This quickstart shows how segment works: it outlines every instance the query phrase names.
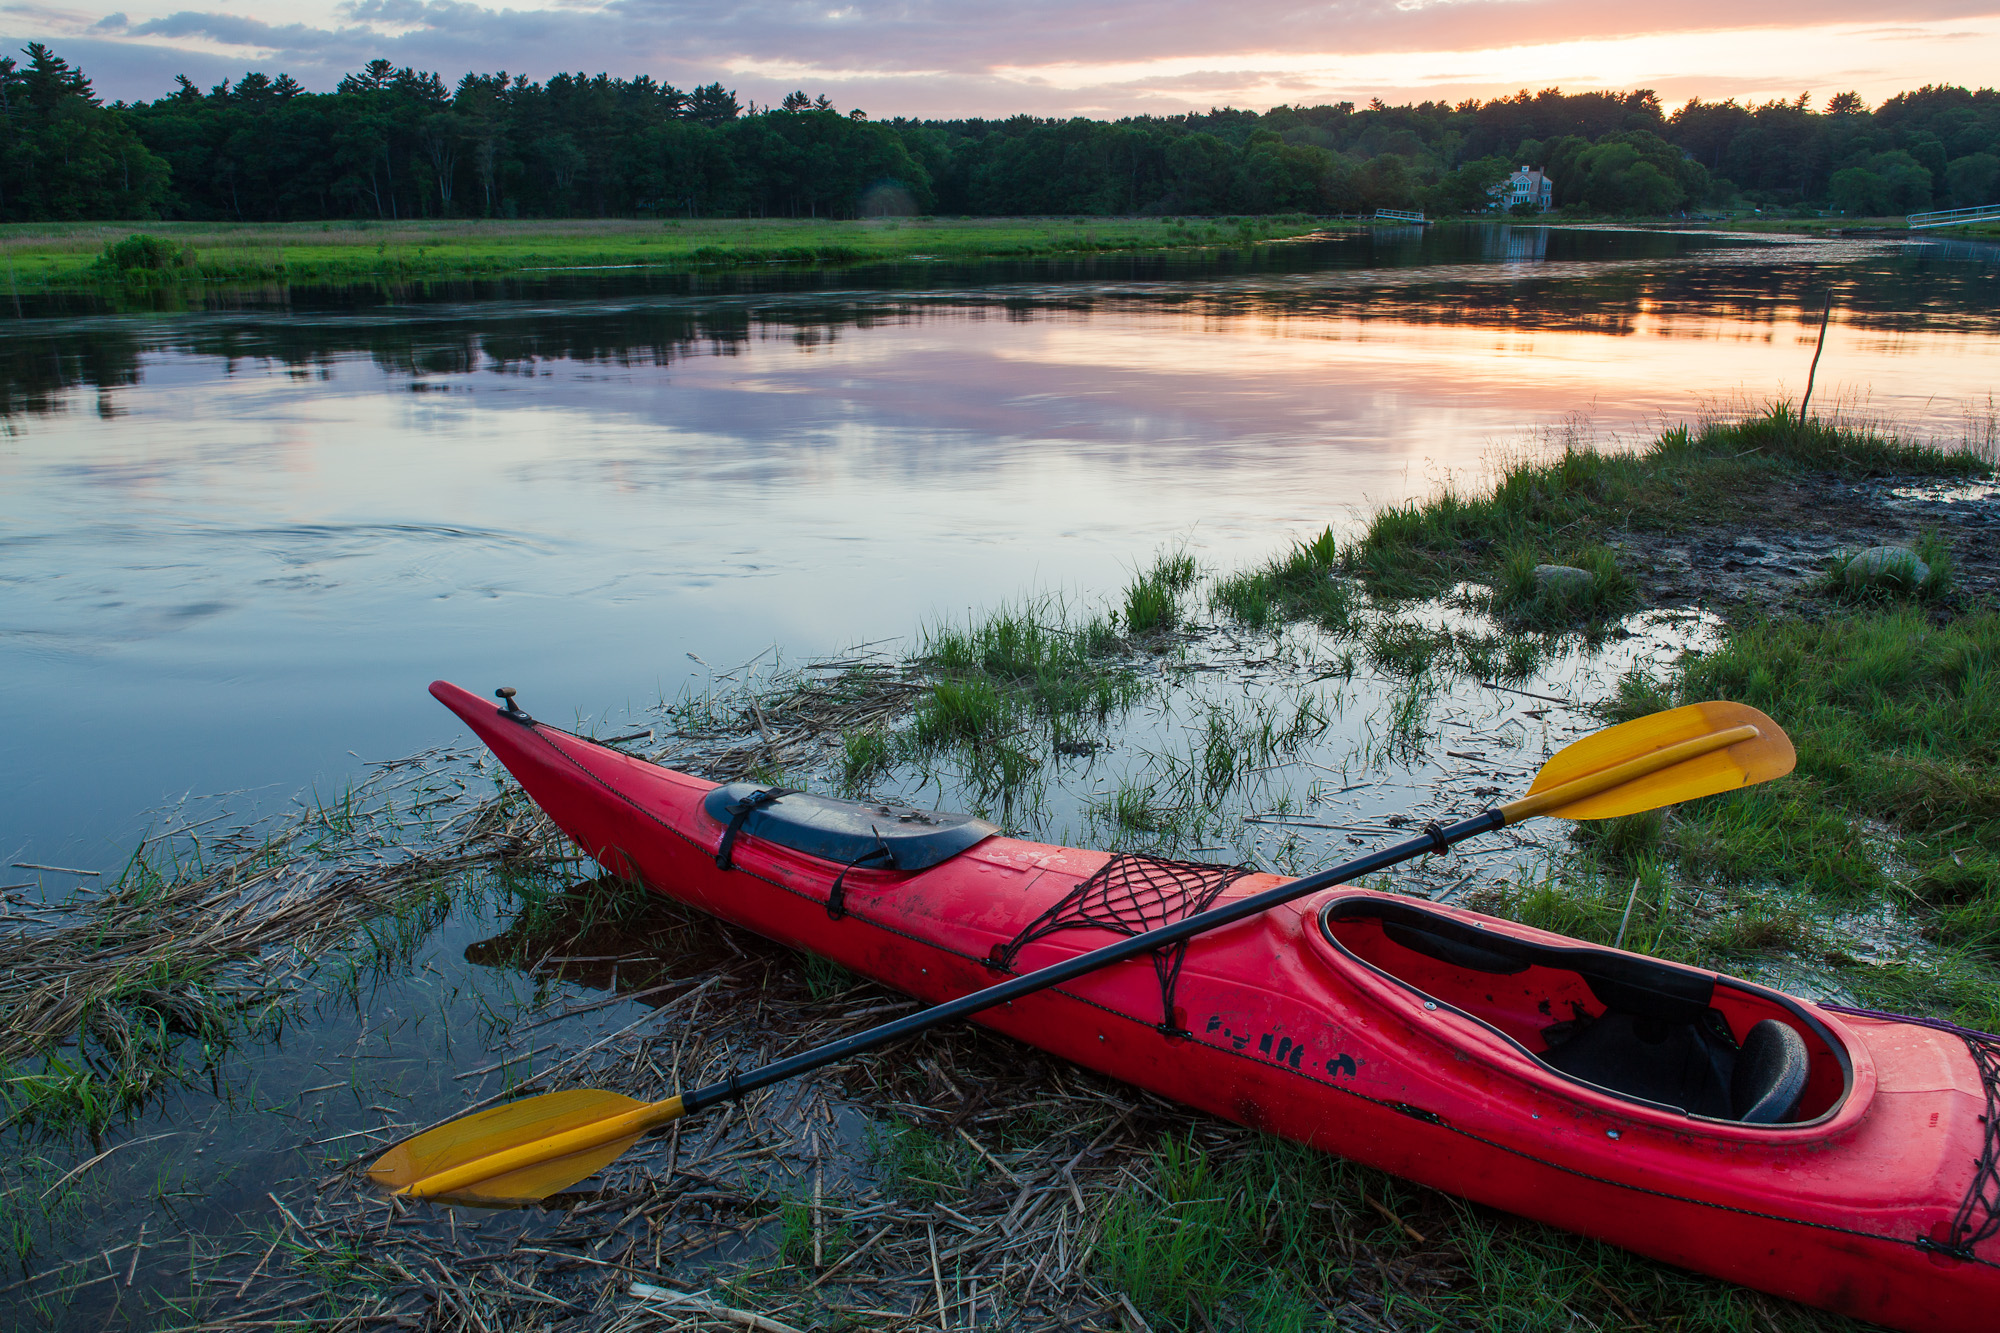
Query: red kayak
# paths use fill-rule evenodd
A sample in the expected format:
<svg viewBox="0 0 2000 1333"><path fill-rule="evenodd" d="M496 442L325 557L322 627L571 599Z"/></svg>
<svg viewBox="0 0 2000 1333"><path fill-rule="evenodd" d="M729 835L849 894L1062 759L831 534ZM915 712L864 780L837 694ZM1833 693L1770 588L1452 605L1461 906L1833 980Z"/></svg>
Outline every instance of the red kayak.
<svg viewBox="0 0 2000 1333"><path fill-rule="evenodd" d="M983 1013L976 1021L1049 1052L1235 1122L1282 1135L1430 1186L1767 1292L1901 1330L1995 1328L2000 1302L2000 1039L1941 1024L1813 1004L1742 980L1574 940L1476 913L1368 890L1336 888ZM925 1002L941 1002L1282 882L1240 869L1021 842L974 818L739 784L720 786L607 749L441 681L431 692L465 720L571 839L609 870L784 944L809 950Z"/></svg>

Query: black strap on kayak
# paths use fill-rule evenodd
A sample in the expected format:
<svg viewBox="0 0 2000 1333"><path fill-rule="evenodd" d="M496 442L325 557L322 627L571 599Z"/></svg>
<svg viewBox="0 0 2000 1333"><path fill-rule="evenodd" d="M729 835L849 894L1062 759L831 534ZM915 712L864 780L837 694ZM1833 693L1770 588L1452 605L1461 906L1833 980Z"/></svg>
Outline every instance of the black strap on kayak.
<svg viewBox="0 0 2000 1333"><path fill-rule="evenodd" d="M844 865L831 887L826 905L827 913L830 919L838 921L846 915L844 904L845 879L848 873L865 862L883 860L890 869L896 868L893 852L882 839L878 830L871 826L871 832L875 833L878 846L863 853Z"/></svg>
<svg viewBox="0 0 2000 1333"><path fill-rule="evenodd" d="M1955 1257L1972 1258L1973 1247L2000 1233L2000 1039L1967 1030L1961 1033L1980 1071L1985 1104L1983 1143L1968 1191L1952 1221L1949 1246L1939 1246Z"/></svg>
<svg viewBox="0 0 2000 1333"><path fill-rule="evenodd" d="M730 858L734 843L751 813L773 803L785 795L796 794L798 789L774 787L754 792L726 807L731 818L717 851L715 862L719 870L728 871L733 869Z"/></svg>

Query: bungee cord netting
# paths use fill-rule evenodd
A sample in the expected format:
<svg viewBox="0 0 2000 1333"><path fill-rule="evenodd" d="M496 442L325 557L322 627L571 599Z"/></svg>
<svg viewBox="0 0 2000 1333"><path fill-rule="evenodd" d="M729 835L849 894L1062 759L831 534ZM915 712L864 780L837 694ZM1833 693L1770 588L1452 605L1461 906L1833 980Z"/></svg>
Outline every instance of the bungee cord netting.
<svg viewBox="0 0 2000 1333"><path fill-rule="evenodd" d="M1230 885L1255 871L1242 867L1170 860L1136 853L1120 853L993 953L992 964L1000 970L1010 970L1024 946L1060 931L1090 927L1133 937L1207 910ZM1153 952L1153 964L1161 986L1162 1014L1159 1030L1172 1036L1185 1034L1174 1010L1174 992L1188 944L1184 941Z"/></svg>

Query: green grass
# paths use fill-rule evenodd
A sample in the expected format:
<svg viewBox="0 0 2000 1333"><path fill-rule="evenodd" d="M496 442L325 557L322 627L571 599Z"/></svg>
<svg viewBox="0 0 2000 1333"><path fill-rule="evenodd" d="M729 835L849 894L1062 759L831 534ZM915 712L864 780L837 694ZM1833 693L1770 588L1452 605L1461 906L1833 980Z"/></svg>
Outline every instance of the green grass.
<svg viewBox="0 0 2000 1333"><path fill-rule="evenodd" d="M1196 582L1200 570L1194 557L1182 549L1158 555L1151 567L1138 574L1125 590L1123 620L1128 634L1135 638L1147 638L1168 632L1178 627L1183 620L1182 597Z"/></svg>
<svg viewBox="0 0 2000 1333"><path fill-rule="evenodd" d="M182 282L293 281L321 282L466 277L608 267L692 269L779 264L831 265L892 260L957 260L1072 255L1160 248L1232 246L1311 232L1318 225L1303 217L1252 219L1226 229L1204 220L1137 218L938 219L924 218L848 221L785 219L674 219L261 223L145 223L145 234L174 257L173 264L103 262L108 247L124 245L133 259L132 224L86 223L14 224L0 228L0 256L18 290L122 281L150 286Z"/></svg>
<svg viewBox="0 0 2000 1333"><path fill-rule="evenodd" d="M845 734L842 738L841 781L843 788L851 794L860 794L875 776L887 770L894 763L894 752L888 737L878 729Z"/></svg>
<svg viewBox="0 0 2000 1333"><path fill-rule="evenodd" d="M1940 622L1924 606L1907 603L1855 606L1820 620L1764 620L1736 627L1718 650L1684 658L1665 681L1628 677L1610 711L1621 718L1700 699L1729 697L1776 717L1794 741L1799 761L1793 776L1746 792L1694 802L1643 823L1619 821L1587 836L1586 851L1620 874L1647 860L1670 863L1693 882L1791 889L1821 910L1852 909L1890 894L1916 918L1939 953L1928 990L1908 968L1887 987L1903 1001L1989 1028L2000 1022L2000 996L1990 968L2000 960L2000 767L2000 613L1983 608ZM1724 918L1711 948L1786 948L1801 932Z"/></svg>
<svg viewBox="0 0 2000 1333"><path fill-rule="evenodd" d="M1554 458L1514 465L1484 497L1452 491L1380 510L1357 539L1342 545L1330 529L1259 567L1219 582L1215 602L1248 625L1305 619L1337 632L1350 629L1362 604L1358 590L1385 600L1440 597L1469 581L1493 588L1486 606L1510 627L1546 632L1602 624L1636 606L1636 584L1604 543L1616 530L1674 531L1751 514L1770 488L1800 473L1828 473L1854 478L1889 475L1965 477L1987 474L1992 464L1975 452L1904 440L1872 428L1797 418L1789 406L1781 403L1759 416L1666 430L1647 449L1613 453L1573 445ZM1568 564L1591 571L1590 586L1567 594L1539 586L1532 572L1537 564Z"/></svg>
<svg viewBox="0 0 2000 1333"><path fill-rule="evenodd" d="M934 682L928 695L918 703L910 733L918 746L928 749L943 749L959 745L975 746L994 741L1013 727L1016 714L1014 700L1004 696L990 679L976 677L969 679L950 679Z"/></svg>
<svg viewBox="0 0 2000 1333"><path fill-rule="evenodd" d="M1217 1328L1330 1329L1329 1313L1361 1298L1380 1307L1385 1325L1419 1329L1477 1328L1519 1333L1566 1333L1575 1328L1671 1327L1689 1333L1749 1333L1750 1329L1831 1330L1854 1327L1846 1320L1754 1297L1740 1288L1658 1264L1608 1245L1508 1217L1281 1140L1261 1139L1252 1152L1211 1154L1180 1138L1167 1138L1107 1207L1091 1258L1093 1275L1106 1290L1127 1295L1155 1328L1179 1332Z"/></svg>
<svg viewBox="0 0 2000 1333"><path fill-rule="evenodd" d="M868 1147L883 1192L915 1205L961 1197L982 1174L985 1165L976 1152L955 1135L941 1133L901 1118L872 1128Z"/></svg>
<svg viewBox="0 0 2000 1333"><path fill-rule="evenodd" d="M1551 560L1533 543L1524 543L1503 556L1488 607L1503 625L1544 632L1557 632L1605 623L1634 610L1639 604L1638 585L1609 549L1596 545L1560 552ZM1584 570L1589 580L1545 578L1537 574L1537 567L1550 564Z"/></svg>
<svg viewBox="0 0 2000 1333"><path fill-rule="evenodd" d="M1912 548L1916 557L1928 568L1921 581L1913 580L1914 570L1897 569L1895 577L1863 583L1849 583L1848 569L1860 552L1842 553L1830 562L1819 587L1822 594L1842 603L1883 605L1914 598L1933 603L1943 602L1956 591L1953 559L1949 547L1938 533L1930 530L1921 535Z"/></svg>
<svg viewBox="0 0 2000 1333"><path fill-rule="evenodd" d="M1362 600L1358 587L1342 575L1341 547L1330 526L1312 540L1295 544L1291 550L1257 569L1224 578L1216 583L1212 595L1213 603L1247 625L1262 628L1280 621L1309 621L1331 631L1345 631L1353 625Z"/></svg>
<svg viewBox="0 0 2000 1333"><path fill-rule="evenodd" d="M802 974L809 997L816 1001L827 1001L846 993L861 983L862 979L841 964L813 953L802 953Z"/></svg>
<svg viewBox="0 0 2000 1333"><path fill-rule="evenodd" d="M1042 597L1002 608L966 623L933 626L924 633L917 660L935 678L917 704L906 740L920 755L953 749L988 750L1006 738L1038 729L1050 743L1105 722L1140 696L1142 683L1122 658L1125 645L1108 617L1076 615L1058 598ZM1009 786L1029 778L1038 762L1017 744L1013 754L984 753L975 786Z"/></svg>

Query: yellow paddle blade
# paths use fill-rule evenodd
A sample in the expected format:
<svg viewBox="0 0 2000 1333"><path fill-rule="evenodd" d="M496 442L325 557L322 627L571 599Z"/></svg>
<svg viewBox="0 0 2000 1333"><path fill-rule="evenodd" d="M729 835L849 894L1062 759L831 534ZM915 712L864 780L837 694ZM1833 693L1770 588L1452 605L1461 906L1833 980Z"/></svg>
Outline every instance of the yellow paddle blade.
<svg viewBox="0 0 2000 1333"><path fill-rule="evenodd" d="M1508 825L1535 815L1581 820L1613 818L1760 783L1792 771L1796 756L1789 738L1769 717L1745 705L1715 700L1653 714L1590 735L1561 750L1545 764L1525 797L1500 808Z"/></svg>
<svg viewBox="0 0 2000 1333"><path fill-rule="evenodd" d="M412 1191L447 1202L463 1202L490 1206L525 1203L541 1200L594 1174L632 1146L642 1135L636 1132L589 1149L529 1164L518 1169L435 1194L422 1188Z"/></svg>
<svg viewBox="0 0 2000 1333"><path fill-rule="evenodd" d="M446 1123L391 1148L372 1164L367 1174L376 1184L400 1191L466 1163L623 1115L648 1104L607 1090L570 1089L515 1101ZM589 1169L563 1183L569 1184L590 1174Z"/></svg>

